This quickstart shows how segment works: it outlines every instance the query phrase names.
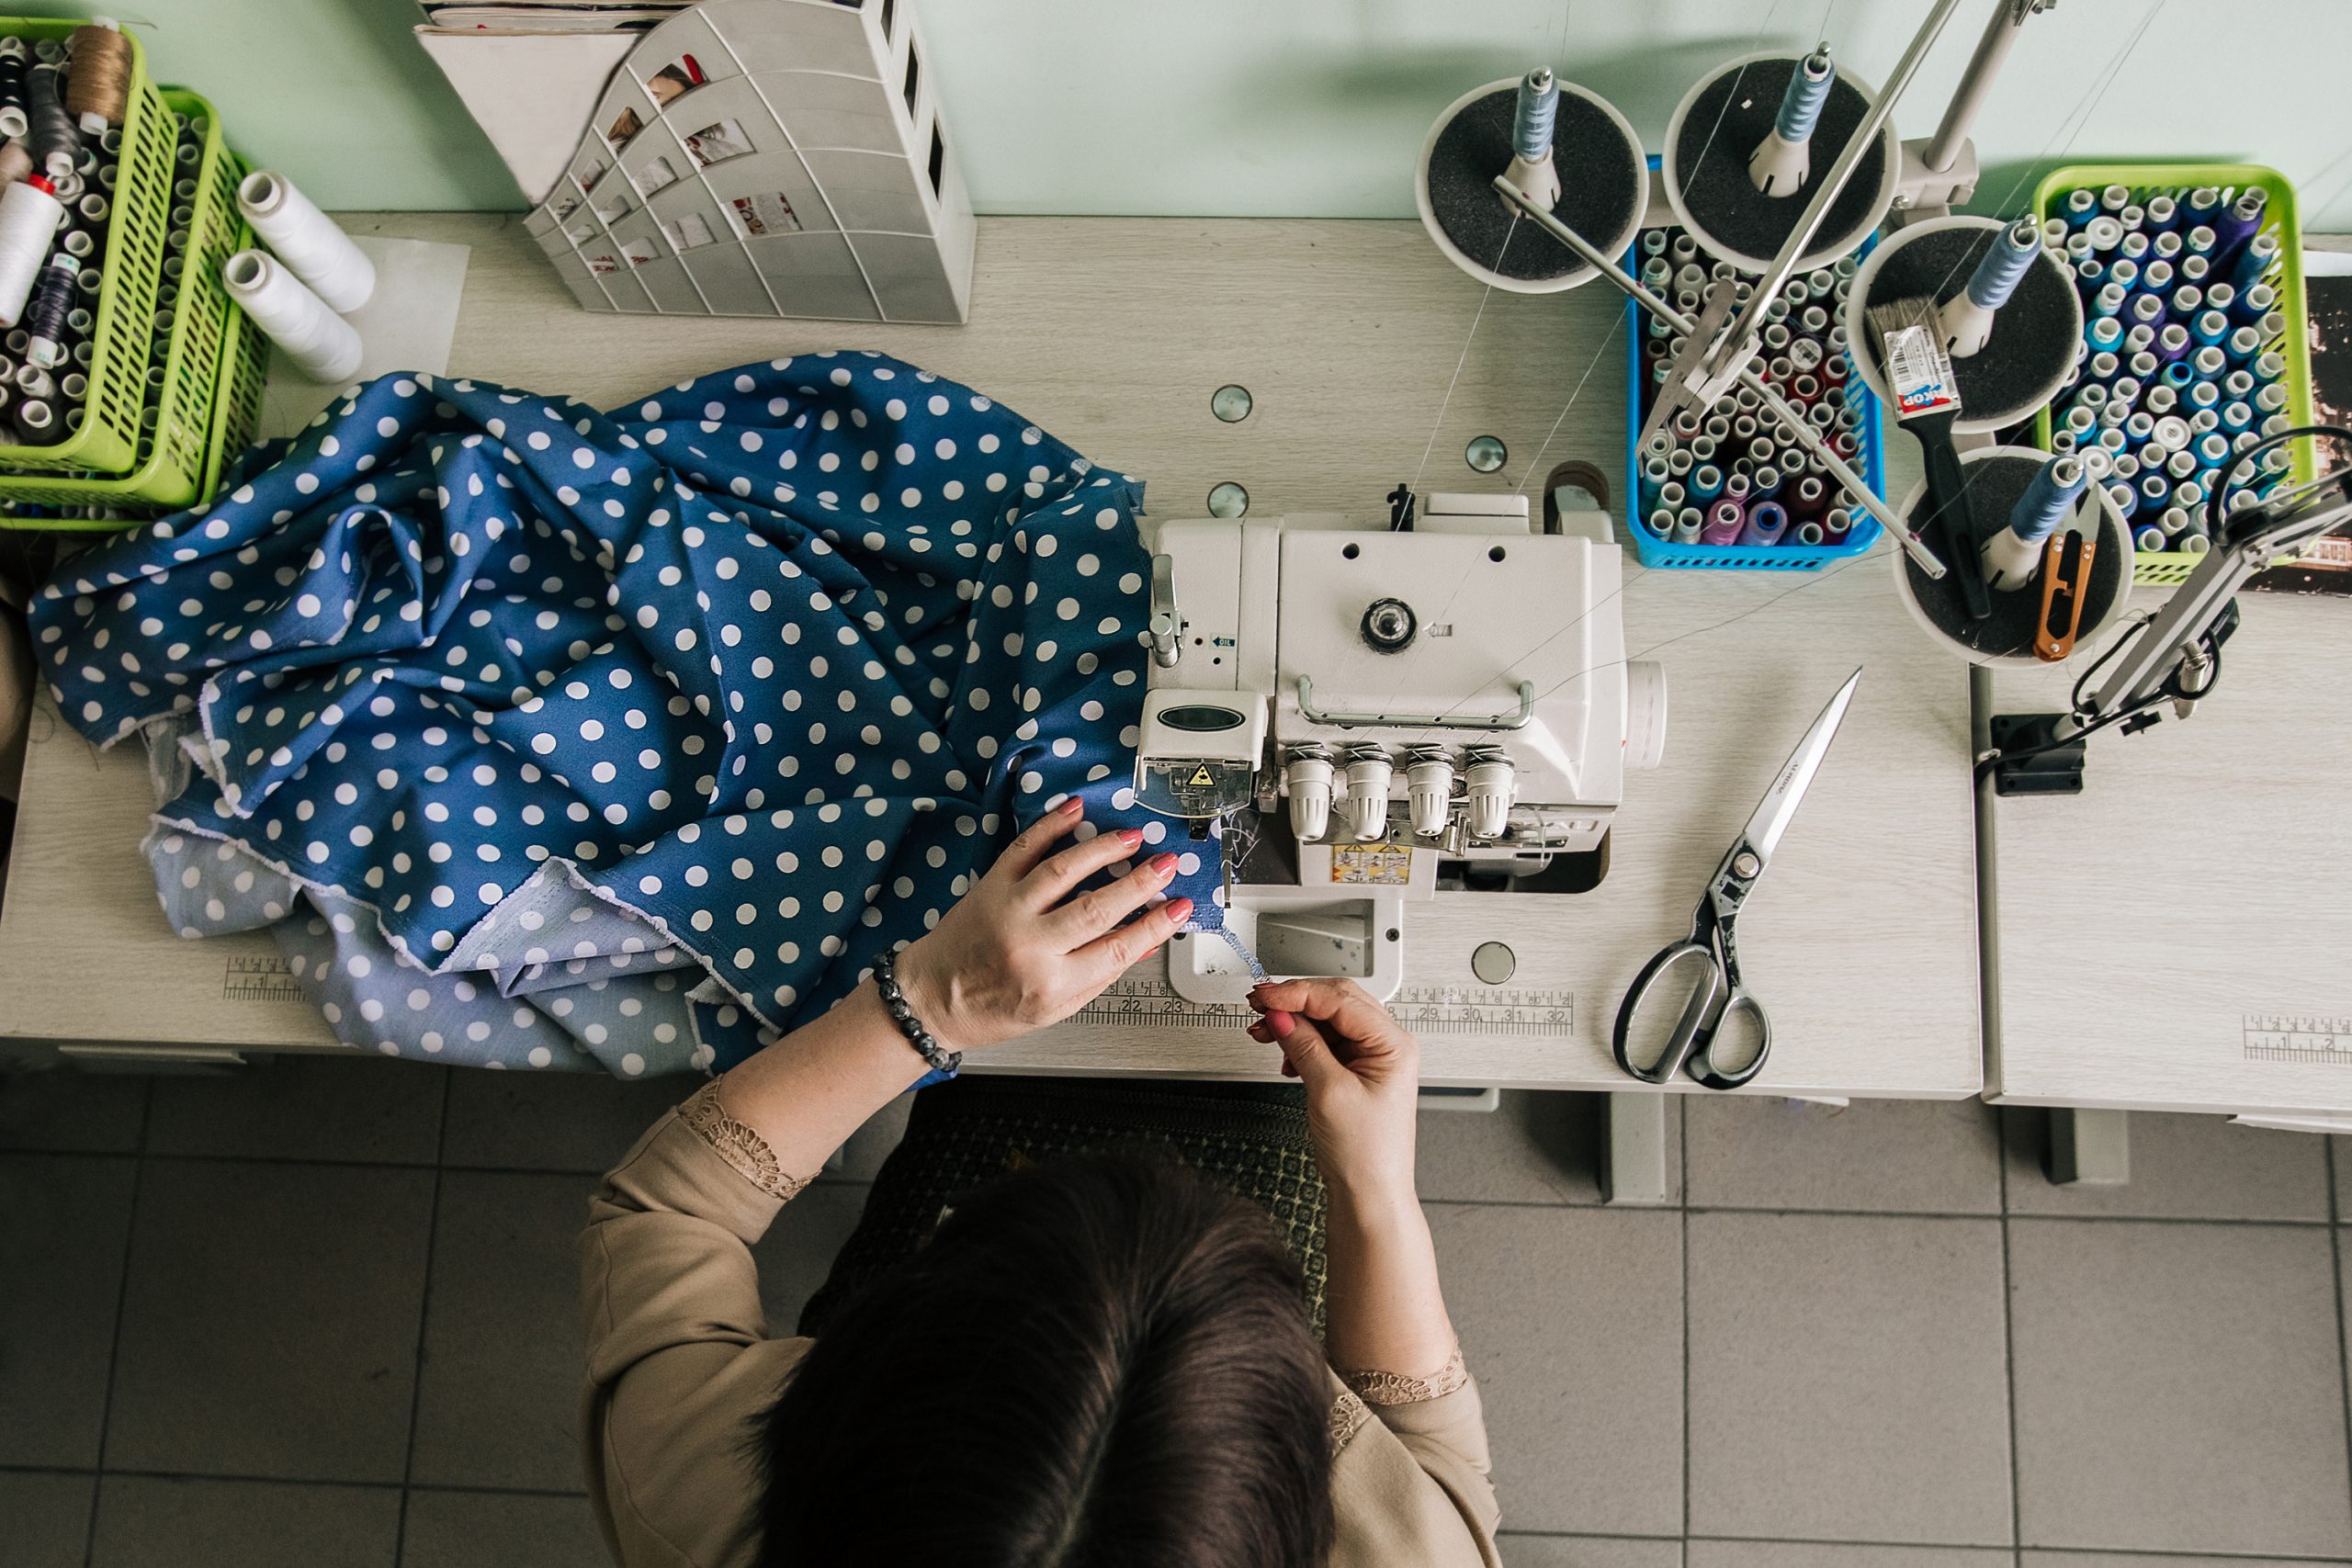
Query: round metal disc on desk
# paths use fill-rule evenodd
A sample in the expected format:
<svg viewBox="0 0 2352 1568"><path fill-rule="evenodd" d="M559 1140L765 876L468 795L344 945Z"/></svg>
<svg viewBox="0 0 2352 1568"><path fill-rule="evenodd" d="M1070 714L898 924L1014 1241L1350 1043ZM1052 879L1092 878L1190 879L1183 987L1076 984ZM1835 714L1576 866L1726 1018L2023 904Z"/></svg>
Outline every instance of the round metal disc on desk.
<svg viewBox="0 0 2352 1568"><path fill-rule="evenodd" d="M1762 273L1795 228L1827 171L1871 108L1876 92L1841 69L1831 85L1808 145L1811 172L1800 188L1785 197L1768 197L1757 189L1747 172L1748 158L1771 130L1798 58L1767 52L1736 58L1694 85L1677 107L1668 128L1661 161L1665 189L1678 218L1706 252L1746 271ZM1891 118L1882 124L1875 145L1864 153L1797 265L1801 272L1823 265L1857 250L1877 226L1893 198L1901 163L1897 136Z"/></svg>
<svg viewBox="0 0 2352 1568"><path fill-rule="evenodd" d="M1585 261L1532 222L1520 221L1491 184L1513 164L1511 134L1519 82L1509 78L1467 92L1439 117L1425 140L1416 173L1416 198L1421 220L1440 249L1463 270L1498 288L1524 293L1558 292L1591 280L1595 272ZM1621 255L1642 226L1647 196L1646 157L1632 127L1612 105L1565 80L1559 85L1552 163L1562 185L1552 216L1606 255Z"/></svg>
<svg viewBox="0 0 2352 1568"><path fill-rule="evenodd" d="M1956 433L1991 432L2030 417L2057 396L2074 367L2084 327L2080 299L2066 269L2043 250L2036 258L2007 303L1996 313L1991 335L1979 353L1952 361L1962 407L1953 425ZM1883 241L1860 266L1849 294L1844 321L1853 367L1893 415L1893 400L1866 317L1871 305L1914 296L1930 297L1940 304L1957 296L2006 224L1997 220L1949 216L1906 226Z"/></svg>
<svg viewBox="0 0 2352 1568"><path fill-rule="evenodd" d="M1899 596L1916 622L1939 644L1973 661L2041 663L2031 648L2042 596L2039 577L2016 590L1992 592L1992 615L1983 621L1967 620L1954 578L1929 579L1904 550L1890 552ZM2120 614L2131 594L2134 549L2128 523L2098 482L2088 484L2069 517L2069 524L2095 538L2096 547L2073 660L2094 649L2100 632ZM2050 455L2028 448L1994 446L1960 454L1966 484L1964 534L1972 549L2009 521L2012 511ZM1925 523L1928 508L1925 483L1920 481L1905 498L1897 513L1915 523Z"/></svg>

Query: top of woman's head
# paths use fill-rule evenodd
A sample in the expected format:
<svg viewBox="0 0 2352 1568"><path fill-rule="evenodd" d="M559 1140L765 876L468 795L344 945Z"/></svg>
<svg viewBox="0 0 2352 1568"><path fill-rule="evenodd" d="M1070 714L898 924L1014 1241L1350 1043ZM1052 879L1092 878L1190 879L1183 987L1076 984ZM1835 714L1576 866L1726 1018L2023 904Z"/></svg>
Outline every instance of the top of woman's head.
<svg viewBox="0 0 2352 1568"><path fill-rule="evenodd" d="M962 1201L917 1255L841 1306L776 1404L759 1442L770 1472L763 1507L763 1568L876 1563L902 1568L1286 1568L1320 1562L1330 1542L1329 1375L1305 1319L1298 1270L1262 1213L1169 1160L1091 1156L1024 1170Z"/></svg>

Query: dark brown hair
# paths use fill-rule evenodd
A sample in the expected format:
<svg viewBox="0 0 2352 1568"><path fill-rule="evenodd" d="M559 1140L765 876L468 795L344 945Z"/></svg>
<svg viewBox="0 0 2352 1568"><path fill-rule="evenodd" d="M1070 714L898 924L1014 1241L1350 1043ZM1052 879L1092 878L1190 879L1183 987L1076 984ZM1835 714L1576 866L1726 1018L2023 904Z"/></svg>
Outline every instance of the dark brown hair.
<svg viewBox="0 0 2352 1568"><path fill-rule="evenodd" d="M843 1303L773 1408L760 1439L769 1475L762 1506L763 1568L864 1563L911 1568L1301 1568L1321 1562L1331 1542L1328 1371L1306 1320L1298 1270L1263 1213L1170 1160L1125 1156L1076 1157L1016 1173L962 1201L920 1252Z"/></svg>

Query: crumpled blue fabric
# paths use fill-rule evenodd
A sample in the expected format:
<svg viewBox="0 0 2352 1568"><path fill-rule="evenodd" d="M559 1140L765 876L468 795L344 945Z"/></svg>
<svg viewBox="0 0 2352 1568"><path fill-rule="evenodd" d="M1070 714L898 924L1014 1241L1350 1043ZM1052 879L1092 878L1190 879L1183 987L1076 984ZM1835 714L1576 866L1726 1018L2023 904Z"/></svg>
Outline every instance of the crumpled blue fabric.
<svg viewBox="0 0 2352 1568"><path fill-rule="evenodd" d="M101 744L141 735L172 775L147 844L168 919L185 937L268 927L344 1042L397 1055L511 1067L604 1067L625 1076L725 1066L852 989L877 953L932 927L1021 822L1078 792L1093 830L1136 825L1157 845L1172 826L1138 808L1129 789L1144 682L1147 560L1136 530L1142 486L1090 462L988 397L876 353L780 358L708 376L609 412L474 381L401 374L352 389L299 438L249 454L214 504L126 533L65 563L31 606L37 649L61 712ZM1210 909L1216 854L1175 843L1185 858L1172 890Z"/></svg>

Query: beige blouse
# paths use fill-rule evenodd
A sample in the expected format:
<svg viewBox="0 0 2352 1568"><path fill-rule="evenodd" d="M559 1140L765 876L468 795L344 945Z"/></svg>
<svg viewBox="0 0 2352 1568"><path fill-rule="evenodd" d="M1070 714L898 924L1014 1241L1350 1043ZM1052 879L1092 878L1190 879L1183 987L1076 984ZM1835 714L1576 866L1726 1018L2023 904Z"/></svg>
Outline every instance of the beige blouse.
<svg viewBox="0 0 2352 1568"><path fill-rule="evenodd" d="M756 1545L755 1479L744 1438L814 1341L768 1336L751 1248L802 1182L786 1176L759 1136L718 1110L715 1082L659 1121L601 1183L579 1243L588 1354L582 1427L589 1497L615 1561L626 1568L742 1568ZM1329 1423L1336 1534L1333 1567L1496 1568L1498 1515L1478 1392L1458 1354L1433 1378L1372 1372L1333 1378Z"/></svg>

